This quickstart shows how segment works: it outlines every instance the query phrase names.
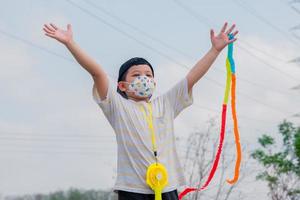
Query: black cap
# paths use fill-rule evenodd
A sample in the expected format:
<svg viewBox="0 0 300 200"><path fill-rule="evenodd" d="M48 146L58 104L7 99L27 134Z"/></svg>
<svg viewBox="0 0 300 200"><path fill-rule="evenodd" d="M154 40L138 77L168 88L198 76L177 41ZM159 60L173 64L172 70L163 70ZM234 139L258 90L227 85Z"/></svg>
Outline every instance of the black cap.
<svg viewBox="0 0 300 200"><path fill-rule="evenodd" d="M122 77L126 72L129 68L135 65L139 65L144 64L148 65L151 69L151 70L154 78L154 71L152 66L146 59L139 57L135 57L133 58L132 58L127 61L123 64L121 66L119 70L118 82L120 82L121 81Z"/></svg>

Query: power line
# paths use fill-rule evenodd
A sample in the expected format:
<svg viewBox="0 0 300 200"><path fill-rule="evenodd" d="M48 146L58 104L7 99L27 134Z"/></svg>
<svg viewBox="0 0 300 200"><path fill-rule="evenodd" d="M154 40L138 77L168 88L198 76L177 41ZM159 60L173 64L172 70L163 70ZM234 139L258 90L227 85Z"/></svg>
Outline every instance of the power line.
<svg viewBox="0 0 300 200"><path fill-rule="evenodd" d="M31 42L22 38L18 37L0 29L0 32L5 35L20 41L25 43L29 45L47 52L51 54L59 57L65 60L72 61L70 62L76 63L75 61L60 55L43 47L42 47ZM141 45L145 46L144 43L136 39L132 36L117 28L118 31L121 31L122 35L124 33L129 37L140 43ZM113 26L112 26L108 23L104 21L100 18L96 15L91 15L93 16L100 20L101 19L101 23L102 22L114 29L117 27ZM222 84L219 83L214 80L210 79L207 76L206 79L207 79L222 87ZM183 67L187 69L189 69L189 68L182 64L175 61L178 65ZM160 54L159 50L158 52L157 50L156 52L164 57L165 54ZM156 50L148 45L146 45L146 47L150 47L150 49L154 50ZM77 6L75 7L81 8L81 7L75 4L72 4L72 1L71 4ZM84 9L84 12L90 13L89 11ZM268 104L264 104L264 105L269 107L269 105ZM65 0L69 2L71 1L67 0ZM173 63L174 62L173 60L175 59L172 59ZM169 56L166 58L170 58ZM112 77L111 74L110 76Z"/></svg>
<svg viewBox="0 0 300 200"><path fill-rule="evenodd" d="M300 10L292 4L299 3L300 3L300 1L298 1L294 0L294 1L288 3L291 9L293 10L298 14L300 14ZM300 40L300 38L295 32L295 31L300 29L300 25L298 25L296 26L291 28L290 31L291 31L293 36L298 40Z"/></svg>
<svg viewBox="0 0 300 200"><path fill-rule="evenodd" d="M148 32L144 31L137 26L135 26L127 22L121 18L111 13L102 7L94 3L93 3L89 0L82 0L92 7L97 9L109 16L120 23L121 23L127 26L144 36L156 42L157 42L163 46L184 56L190 59L193 59L193 57L180 50L175 47L168 44L162 40L149 34Z"/></svg>
<svg viewBox="0 0 300 200"><path fill-rule="evenodd" d="M28 132L18 132L14 131L14 132L10 131L10 132L5 131L5 132L0 133L0 143L2 140L6 144L12 142L18 142L19 145L20 144L24 144L35 145L40 143L31 143L33 142L46 142L50 144L55 141L55 146L64 145L68 146L69 145L89 145L89 147L91 147L90 145L97 145L105 143L114 143L116 142L115 135L112 134L111 136L105 136L93 135L93 137L85 137L87 136L82 134L78 135L73 135L67 134L69 135L57 134L44 134L39 132L42 132L38 130L39 134L31 132L28 135ZM227 132L232 132L231 128L228 128ZM182 141L186 141L188 139L183 137ZM43 148L45 146L44 143L42 143ZM213 141L216 139L212 139L209 141ZM66 131L61 131L64 132ZM14 135L17 134L19 135Z"/></svg>
<svg viewBox="0 0 300 200"><path fill-rule="evenodd" d="M52 51L44 47L38 45L30 41L20 37L7 32L0 29L0 33L8 37L24 43L34 48L40 49L41 50L45 52L60 58L70 62L73 63L77 64L78 63L74 60L68 58ZM202 110L205 110L216 113L220 113L219 112L218 110L209 108L195 104L193 104L197 107ZM269 121L258 119L253 118L246 116L240 115L241 118L243 118L251 120L258 121L269 122ZM116 79L115 77L110 74L108 74L111 78ZM219 84L220 87L222 87L222 84Z"/></svg>
<svg viewBox="0 0 300 200"><path fill-rule="evenodd" d="M247 11L254 16L264 23L266 24L274 30L281 34L286 39L292 44L295 45L295 41L290 39L290 38L285 31L281 30L280 28L273 24L268 20L262 16L252 7L248 4L246 6L246 2L245 1L237 0L232 0L235 4Z"/></svg>
<svg viewBox="0 0 300 200"><path fill-rule="evenodd" d="M2 131L0 132L0 136L1 136L5 135L10 136L14 134L18 134L21 136L29 136L29 137L33 136L38 136L42 138L53 137L64 137L68 138L70 137L78 139L83 138L89 139L90 138L105 138L103 139L109 138L113 138L114 136L115 135L111 135L89 134L64 134L68 131L60 131L54 130L56 131L48 130L36 130L38 131L32 132L34 131ZM45 134L40 132L50 132L51 132L50 134ZM84 131L81 133L88 133L88 131L84 132ZM52 132L58 133L60 134L56 134L52 133ZM36 132L39 132L38 134L34 132Z"/></svg>
<svg viewBox="0 0 300 200"><path fill-rule="evenodd" d="M271 68L275 71L279 72L281 74L286 74L284 75L288 76L294 80L299 81L300 81L300 78L299 80L295 78L289 74L284 71L277 68L265 61L257 56L247 49L243 47L239 46L239 48L243 49L246 52L253 57L254 57L261 62L267 66Z"/></svg>
<svg viewBox="0 0 300 200"><path fill-rule="evenodd" d="M299 30L300 29L300 25L297 25L291 28L289 29L292 30Z"/></svg>
<svg viewBox="0 0 300 200"><path fill-rule="evenodd" d="M9 136L11 137L0 136L0 142L1 140L16 141L45 141L50 142L48 141L63 142L76 142L77 139L77 142L86 143L98 143L98 144L103 141L108 142L108 140L103 140L105 139L99 140L94 139L96 138L89 138L93 140L87 141L85 141L81 139L69 137L70 138L38 138L14 137ZM113 140L110 141L113 142Z"/></svg>
<svg viewBox="0 0 300 200"><path fill-rule="evenodd" d="M19 148L20 147L24 148L28 150L49 150L47 149L52 150L55 148L55 150L88 150L104 152L116 152L116 146L115 144L114 148L109 148L102 146L71 146L63 144L65 145L47 145L43 144L37 145L36 144L32 145L28 145L24 144L20 145L21 144L16 145L12 144L1 144L1 148L7 146L11 148L12 146L13 148L15 147Z"/></svg>
<svg viewBox="0 0 300 200"><path fill-rule="evenodd" d="M219 114L221 111L222 110L218 110L216 109L210 108L196 104L195 105L196 107L203 110L210 111L210 112ZM252 118L244 115L239 115L241 114L237 115L241 118L242 118L254 121L265 122L269 123L272 122L273 124L273 121L264 120Z"/></svg>
<svg viewBox="0 0 300 200"><path fill-rule="evenodd" d="M177 0L173 0L175 3L189 14L195 18L197 19L198 22L202 23L203 20L201 21L198 20L200 18L196 16L200 15L185 5L181 2ZM284 71L274 67L270 64L268 64L269 67L272 66L271 68L276 71L283 75L285 75L294 80L298 82L300 81L296 78L292 76ZM260 58L258 59L258 57L252 53L248 53L250 52L249 50L245 51L245 48L243 48L237 44L236 46L239 48L241 48L243 50L251 56L257 59L261 62L264 64L268 63ZM209 23L208 24L207 22L203 24L207 25L209 27L210 27ZM256 48L252 46L251 48ZM259 50L260 52L263 50ZM202 18L205 19L204 17Z"/></svg>
<svg viewBox="0 0 300 200"><path fill-rule="evenodd" d="M65 151L69 149L61 149L55 150L51 149L51 150L44 149L40 149L38 150L34 149L14 148L15 149L9 148L11 149L6 148L2 149L0 149L0 156L3 155L7 155L3 153L6 153L31 154L31 155L35 154L48 155L54 155L58 154L61 155L65 154L69 155L74 154L80 156L92 156L103 157L107 157L111 158L112 156L117 154L117 151L83 151L79 149L80 150L74 151ZM193 155L194 158L196 153L198 152L194 150L188 150L187 148L183 149L179 147L176 146L176 150L179 152L184 154L189 153ZM229 153L224 151L223 154L226 154L223 156L228 156L235 157L235 153ZM244 165L249 166L256 166L259 164L254 163L250 163L248 162ZM181 156L178 157L181 159L191 159L191 157ZM205 150L205 152L211 153L215 152L210 150ZM209 163L210 159L206 161ZM182 150L186 150L187 151L182 151ZM210 154L209 157L211 156Z"/></svg>
<svg viewBox="0 0 300 200"><path fill-rule="evenodd" d="M135 41L141 45L153 51L169 60L186 69L190 70L190 68L189 68L183 64L175 60L169 56L157 50L151 46L137 39L133 36L115 26L109 23L97 15L92 13L88 10L69 0L65 0L68 2L72 5L79 9L83 12L91 16L92 17L108 26L118 32ZM271 106L268 104L262 103L258 100L255 101L257 102L276 111L282 113L286 113L281 111L278 108ZM212 82L222 88L223 88L223 85L212 79L205 76L204 78ZM254 99L256 98L250 97L250 99Z"/></svg>
<svg viewBox="0 0 300 200"><path fill-rule="evenodd" d="M297 13L300 14L300 10L294 6L292 5L289 6Z"/></svg>
<svg viewBox="0 0 300 200"><path fill-rule="evenodd" d="M1 33L6 36L14 39L18 41L20 41L28 45L38 49L46 52L53 55L61 58L70 62L75 63L75 61L69 58L56 53L56 52L49 50L32 42L15 35L12 34L1 29L0 28L0 33Z"/></svg>
<svg viewBox="0 0 300 200"><path fill-rule="evenodd" d="M45 146L44 144L39 146L33 145L32 146L26 145L28 146L24 145L1 144L1 148L5 147L4 150L14 150L31 151L37 151L58 152L67 152L74 153L78 152L85 153L113 153L117 152L117 148L106 148L108 147L103 148L103 146L94 147L80 146L63 146L51 145ZM178 152L195 154L195 153L203 151L202 149L197 149L195 146L191 145L193 146L174 145L177 147L175 147ZM205 152L210 153L214 153L216 152L210 149L212 148L207 147L206 146ZM228 153L228 149L226 149L227 151L227 155L233 156L237 155L234 153ZM231 144L225 143L228 145L234 146L235 143L233 141ZM214 142L218 140L217 139L213 140L210 141ZM76 151L69 151L67 150L78 150ZM8 149L4 146L8 146L9 148ZM246 153L245 151L244 154Z"/></svg>
<svg viewBox="0 0 300 200"><path fill-rule="evenodd" d="M177 53L186 57L194 60L193 56L190 55L183 52L168 44L162 40L151 35L145 31L144 31L137 26L135 26L127 22L121 18L115 15L114 15L102 7L101 7L94 3L90 2L90 0L82 0L84 1L91 6L104 13L110 17L123 24L127 26L133 30L146 37L149 38L154 41L169 49L170 50L177 52ZM283 90L280 90L267 87L261 84L259 84L250 80L245 79L239 76L237 79L246 82L251 85L260 88L265 88L274 92L282 94L283 93L287 95L291 94ZM245 43L252 48L256 49L259 52L271 57L276 60L278 60L282 62L286 62L284 60L265 52L248 43L244 42ZM213 68L223 73L225 72L225 71L218 68ZM206 18L203 18L203 22L204 21L210 20Z"/></svg>
<svg viewBox="0 0 300 200"><path fill-rule="evenodd" d="M91 16L99 21L104 24L108 26L118 32L133 40L143 46L149 49L166 58L170 61L175 63L178 65L187 67L185 65L174 59L168 55L162 52L143 42L135 38L135 37L120 29L116 26L112 24L109 23L97 15L91 12L87 9L82 7L75 3L70 0L64 0L67 2L80 10L85 13Z"/></svg>
<svg viewBox="0 0 300 200"><path fill-rule="evenodd" d="M292 34L296 39L300 40L300 38L294 31Z"/></svg>
<svg viewBox="0 0 300 200"><path fill-rule="evenodd" d="M254 45L253 45L250 43L248 41L239 39L239 40L243 45L243 43L247 46L255 50L255 51L265 55L266 56L283 63L287 63L288 59L284 59L277 56L275 56L272 54L268 52L261 50L263 49L258 48Z"/></svg>
<svg viewBox="0 0 300 200"><path fill-rule="evenodd" d="M76 63L75 61L68 58L60 55L54 52L39 46L31 42L28 42L28 41L21 38L17 37L2 30L0 30L1 32L2 33L8 36L12 37L17 40L19 40L28 44L35 47L47 52L59 57L63 58L64 59L70 61L74 63Z"/></svg>
<svg viewBox="0 0 300 200"><path fill-rule="evenodd" d="M215 26L217 26L218 25L211 20L203 15L200 15L178 0L173 0L178 6L185 10L188 14L193 16L195 18L200 22L204 24L208 27L210 28L212 24ZM255 49L256 51L261 53L271 58L282 62L286 62L285 59L279 58L278 57L271 54L258 48L244 40L240 39L238 40L243 43L244 43L251 48Z"/></svg>
<svg viewBox="0 0 300 200"><path fill-rule="evenodd" d="M213 21L203 15L201 15L197 12L187 6L183 3L178 0L173 0L174 4L175 3L184 10L190 15L194 17L200 24L204 24L208 27L211 28L211 25L216 26L218 25ZM268 53L260 49L240 38L239 37L239 41L242 43L244 43L251 48L255 49L256 51L260 52L265 55L272 58L273 59L281 61L284 61L284 59L278 57Z"/></svg>
<svg viewBox="0 0 300 200"><path fill-rule="evenodd" d="M1 33L9 37L22 42L26 44L34 47L44 51L53 55L61 58L70 62L75 63L77 63L73 60L56 53L38 45L32 42L7 32L0 29L0 33ZM222 87L222 84L218 83L215 81L211 79L209 79L209 80L214 82L221 87ZM265 104L258 101L260 103L268 107L271 107L267 104ZM185 66L184 67L188 69L190 69ZM198 106L200 109L204 109L202 108ZM246 117L244 117L250 119L252 118ZM277 108L274 109L278 110ZM111 75L110 75L111 77L113 76ZM207 110L212 110L210 109L209 109ZM208 79L207 76L206 78ZM256 120L255 118L254 120Z"/></svg>
<svg viewBox="0 0 300 200"><path fill-rule="evenodd" d="M187 57L192 58L192 56L185 54L164 42L152 36L146 32L131 24L130 24L124 20L114 15L113 15L102 7L90 2L89 0L82 0L84 1L88 4L101 11L105 13L105 14L122 23L143 35L155 41L172 50L175 50L177 53L182 54ZM259 87L268 88L264 86L253 82L251 81L240 78L237 79L239 79L255 86ZM284 93L288 94L284 91L278 91L271 89L272 90L278 93ZM203 18L203 21L207 21L208 20L207 18ZM262 51L259 52L263 53L268 55L270 55ZM281 60L278 58L273 56L273 57L278 59ZM224 71L222 70L221 70L217 68L217 70ZM273 68L270 64L269 66ZM254 48L253 46L250 47ZM275 69L277 70L277 68L274 68ZM254 56L256 55L251 55ZM268 64L267 62L266 64ZM289 75L288 73L287 75Z"/></svg>
<svg viewBox="0 0 300 200"><path fill-rule="evenodd" d="M283 90L276 88L277 89L267 87L267 86L254 82L248 79L242 78L239 77L239 75L236 79L242 82L244 82L250 85L265 91L268 90L272 92L274 92L281 95L286 95L288 96L293 95L293 94L284 90ZM297 96L293 96L293 98L300 98ZM223 73L226 71L220 70L219 70L220 72L223 71ZM244 48L242 47L240 46L240 48ZM255 56L254 53L253 55ZM267 62L266 64L268 64ZM220 68L216 68L218 69Z"/></svg>
<svg viewBox="0 0 300 200"><path fill-rule="evenodd" d="M78 64L79 63L75 61L77 60L71 59L55 52L39 45L32 42L21 37L8 32L3 30L4 29L0 29L0 33L5 36L18 41L26 44L34 48L38 49L55 56L67 61L71 63L72 63ZM117 78L109 74L108 75L112 78L118 79Z"/></svg>
<svg viewBox="0 0 300 200"><path fill-rule="evenodd" d="M48 151L43 150L35 151L31 151L27 149L28 150L20 149L1 149L0 151L0 155L5 152L10 153L19 153L40 154L44 155L42 154L68 154L85 155L95 155L103 157L104 156L111 157L111 154L108 154L102 151L96 152L92 152L74 151L52 151L54 150Z"/></svg>
<svg viewBox="0 0 300 200"><path fill-rule="evenodd" d="M105 153L110 152L110 153L117 152L117 144L115 141L113 148L110 148L102 146L84 146L62 145L51 145L39 144L41 145L33 144L28 145L26 144L1 144L0 148L7 147L14 150L17 149L14 147L20 148L23 150L32 150L36 151L45 150L50 151L55 150L54 152L58 150L60 151L65 150L75 150L87 152L101 152ZM190 146L187 142L186 145L181 145L176 142L175 146L176 146L177 151L179 151L185 153L189 152L192 153L196 153L202 150L203 149L197 149L195 145ZM249 147L242 147L244 154L248 154L252 152L254 150L250 150ZM211 146L205 148L205 152L211 153L215 153L215 151L210 149L214 148ZM232 156L233 156L237 155L231 151L235 151L232 149L227 149L226 147L226 152L232 152L230 153L226 153ZM233 147L235 143L234 142L228 143L227 141L228 148ZM215 140L210 140L212 144L218 141L217 137ZM90 151L85 151L88 150Z"/></svg>

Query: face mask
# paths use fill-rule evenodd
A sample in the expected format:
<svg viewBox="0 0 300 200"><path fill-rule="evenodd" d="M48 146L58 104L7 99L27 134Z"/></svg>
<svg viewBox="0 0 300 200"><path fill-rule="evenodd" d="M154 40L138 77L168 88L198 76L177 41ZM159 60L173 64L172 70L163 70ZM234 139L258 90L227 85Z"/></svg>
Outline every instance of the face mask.
<svg viewBox="0 0 300 200"><path fill-rule="evenodd" d="M134 92L135 95L141 97L151 97L154 91L155 87L155 83L153 79L148 77L144 75L140 76L138 76L130 83L129 84L129 90L130 92Z"/></svg>

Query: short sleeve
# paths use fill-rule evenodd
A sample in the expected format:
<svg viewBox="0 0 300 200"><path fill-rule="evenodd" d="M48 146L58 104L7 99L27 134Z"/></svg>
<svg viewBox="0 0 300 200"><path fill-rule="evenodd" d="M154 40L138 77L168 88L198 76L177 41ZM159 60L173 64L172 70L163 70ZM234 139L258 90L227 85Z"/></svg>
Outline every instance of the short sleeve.
<svg viewBox="0 0 300 200"><path fill-rule="evenodd" d="M97 90L95 83L93 85L92 93L94 101L97 103L107 117L112 115L116 109L116 101L117 101L119 97L118 96L117 89L115 88L113 88L112 79L111 81L109 77L108 89L106 98L102 100L101 99Z"/></svg>
<svg viewBox="0 0 300 200"><path fill-rule="evenodd" d="M165 93L163 95L164 100L168 102L169 102L170 108L173 112L174 114L174 118L176 118L181 111L185 108L189 106L193 103L193 98L192 89L189 94L188 89L188 82L186 77L185 77L177 83L170 89Z"/></svg>

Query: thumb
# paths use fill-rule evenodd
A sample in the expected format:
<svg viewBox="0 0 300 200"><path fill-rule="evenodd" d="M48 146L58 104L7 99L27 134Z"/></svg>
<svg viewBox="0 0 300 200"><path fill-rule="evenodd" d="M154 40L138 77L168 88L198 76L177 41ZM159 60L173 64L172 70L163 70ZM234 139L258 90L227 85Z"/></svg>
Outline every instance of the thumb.
<svg viewBox="0 0 300 200"><path fill-rule="evenodd" d="M210 32L210 37L213 38L215 37L215 34L213 29L211 29Z"/></svg>

